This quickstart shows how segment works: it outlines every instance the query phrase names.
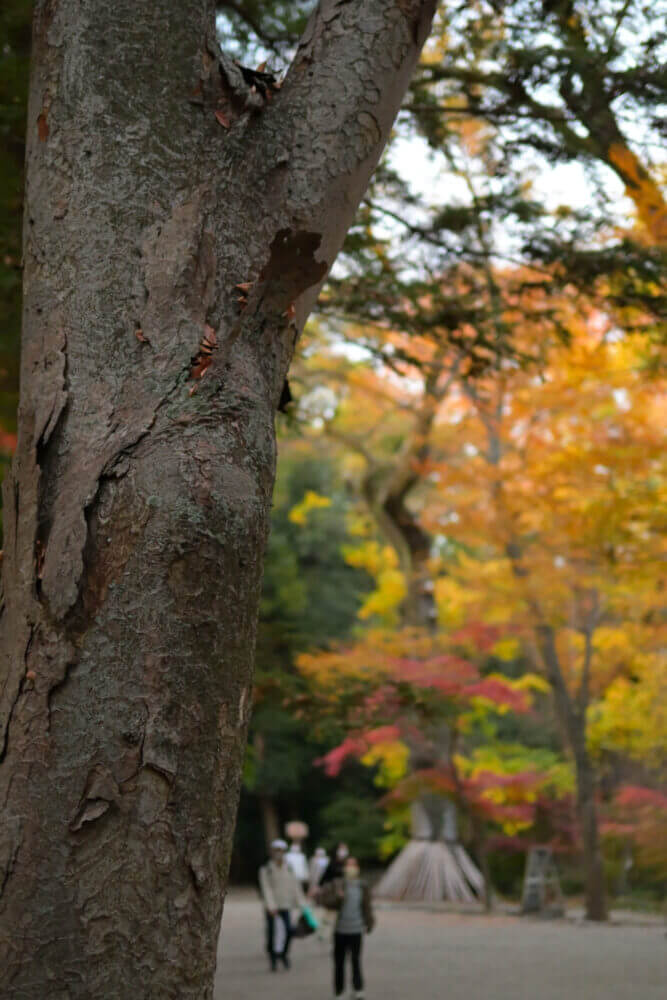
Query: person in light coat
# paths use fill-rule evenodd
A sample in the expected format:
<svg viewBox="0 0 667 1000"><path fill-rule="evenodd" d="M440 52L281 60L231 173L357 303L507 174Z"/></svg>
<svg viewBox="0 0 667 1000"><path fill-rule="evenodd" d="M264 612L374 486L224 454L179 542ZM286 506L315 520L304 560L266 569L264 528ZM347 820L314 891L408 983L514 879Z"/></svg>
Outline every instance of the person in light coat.
<svg viewBox="0 0 667 1000"><path fill-rule="evenodd" d="M279 959L287 970L290 966L289 951L292 935L291 910L305 906L306 901L299 883L285 861L287 846L285 840L277 839L271 843L271 859L259 869L259 883L265 911L266 927L266 945L271 971L276 971Z"/></svg>

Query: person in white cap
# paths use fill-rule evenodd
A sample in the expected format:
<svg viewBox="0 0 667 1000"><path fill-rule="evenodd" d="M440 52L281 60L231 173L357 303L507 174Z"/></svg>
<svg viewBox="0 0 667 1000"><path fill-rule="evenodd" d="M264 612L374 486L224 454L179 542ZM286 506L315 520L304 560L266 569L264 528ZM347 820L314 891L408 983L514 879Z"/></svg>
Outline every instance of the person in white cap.
<svg viewBox="0 0 667 1000"><path fill-rule="evenodd" d="M265 910L266 922L266 945L271 971L276 971L279 959L287 970L290 966L289 949L292 936L291 910L305 906L306 901L299 883L285 861L287 843L281 839L275 839L270 845L271 859L259 869L259 883Z"/></svg>

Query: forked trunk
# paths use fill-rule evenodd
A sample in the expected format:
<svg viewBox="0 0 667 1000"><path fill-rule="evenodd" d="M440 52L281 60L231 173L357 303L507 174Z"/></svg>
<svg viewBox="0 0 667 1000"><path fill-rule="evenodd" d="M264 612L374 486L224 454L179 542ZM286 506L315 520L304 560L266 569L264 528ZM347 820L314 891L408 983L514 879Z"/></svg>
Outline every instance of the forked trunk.
<svg viewBox="0 0 667 1000"><path fill-rule="evenodd" d="M14 468L5 483L4 601L0 631L0 996L25 1000L72 998L210 998L249 706L258 599L275 464L274 415L295 340L344 237L390 129L431 20L435 0L369 0L362 5L323 0L310 22L282 90L260 79L255 89L215 47L213 0L170 0L138 5L131 0L36 0L28 132L24 315L19 443Z"/></svg>

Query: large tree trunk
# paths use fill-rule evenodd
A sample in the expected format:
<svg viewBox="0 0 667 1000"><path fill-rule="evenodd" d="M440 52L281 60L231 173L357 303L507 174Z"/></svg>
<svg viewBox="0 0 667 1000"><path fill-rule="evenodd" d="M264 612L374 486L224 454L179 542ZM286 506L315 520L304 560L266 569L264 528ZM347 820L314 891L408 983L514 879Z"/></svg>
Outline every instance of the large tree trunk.
<svg viewBox="0 0 667 1000"><path fill-rule="evenodd" d="M435 0L323 0L313 16L283 87L267 103L215 49L212 0L168 0L138 5L130 0L37 0L35 16L28 138L22 386L18 454L5 486L4 603L0 628L0 995L9 998L210 998L217 934L225 888L251 688L257 606L275 463L274 414L293 347L380 155L432 18ZM234 285L250 281L246 307L241 312Z"/></svg>

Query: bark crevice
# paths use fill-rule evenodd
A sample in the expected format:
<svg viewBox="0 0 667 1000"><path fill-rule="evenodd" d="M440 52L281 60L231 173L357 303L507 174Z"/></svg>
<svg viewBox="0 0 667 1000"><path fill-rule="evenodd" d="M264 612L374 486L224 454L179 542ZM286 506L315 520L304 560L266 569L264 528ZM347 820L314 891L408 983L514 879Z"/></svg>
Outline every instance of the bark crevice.
<svg viewBox="0 0 667 1000"><path fill-rule="evenodd" d="M28 627L28 634L20 664L20 668L8 671L7 677L2 692L3 700L8 699L9 703L2 713L4 718L0 717L0 764L2 763L8 751L10 725L15 711L23 693L26 678L28 659L35 632L35 626L31 623ZM13 675L15 679L15 690L7 695L7 686L11 681Z"/></svg>

